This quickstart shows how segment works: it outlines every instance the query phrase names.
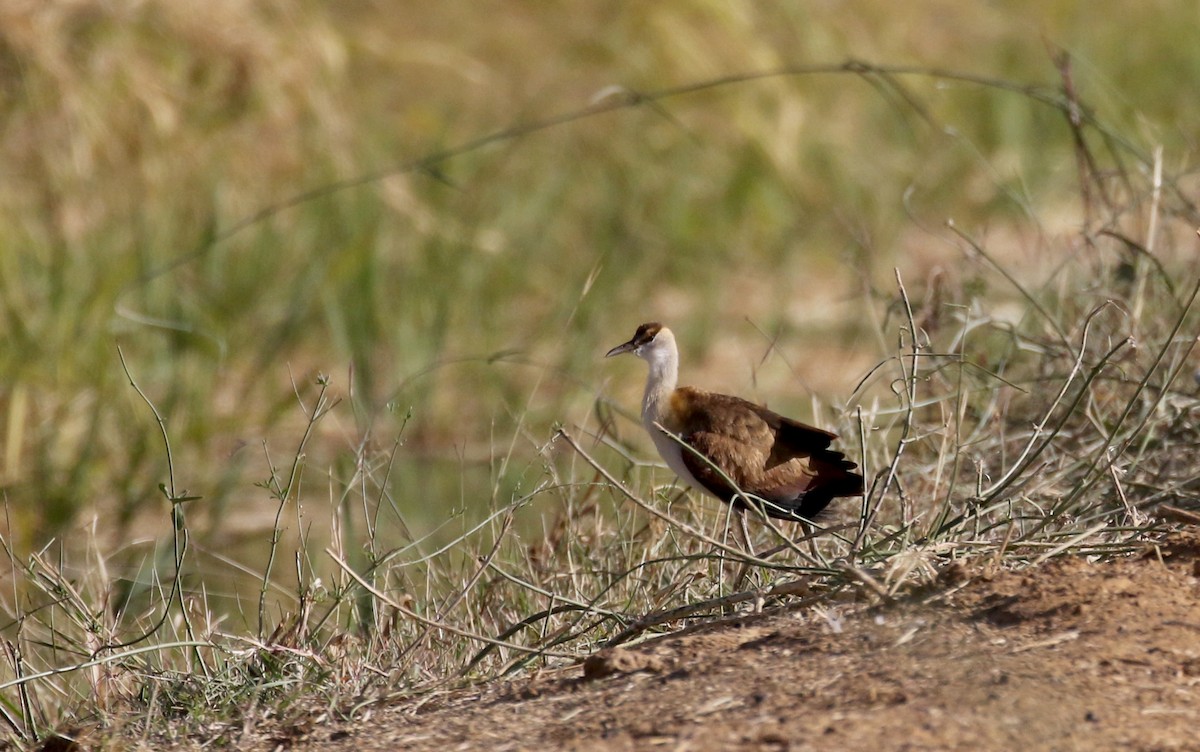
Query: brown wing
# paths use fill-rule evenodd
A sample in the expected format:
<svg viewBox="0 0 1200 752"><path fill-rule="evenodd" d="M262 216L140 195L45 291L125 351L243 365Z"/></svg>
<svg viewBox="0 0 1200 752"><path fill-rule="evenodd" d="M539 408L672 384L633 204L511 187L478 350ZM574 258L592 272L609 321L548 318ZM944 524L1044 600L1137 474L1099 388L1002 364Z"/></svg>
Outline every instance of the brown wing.
<svg viewBox="0 0 1200 752"><path fill-rule="evenodd" d="M731 481L744 492L767 501L766 510L769 515L783 519L795 519L797 515L810 518L822 510L834 497L861 494L862 476L851 471L857 466L829 447L836 434L785 418L767 409L736 397L711 393L685 387L677 390L673 405L680 420L680 438L691 450L683 451L683 461L690 472L706 489L727 502L738 503Z"/></svg>

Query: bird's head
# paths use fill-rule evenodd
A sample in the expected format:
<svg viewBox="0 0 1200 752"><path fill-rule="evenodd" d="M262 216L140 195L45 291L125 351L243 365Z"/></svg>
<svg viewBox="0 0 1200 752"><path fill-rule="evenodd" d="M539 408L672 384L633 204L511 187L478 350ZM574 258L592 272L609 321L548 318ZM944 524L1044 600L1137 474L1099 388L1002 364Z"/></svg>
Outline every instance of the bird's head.
<svg viewBox="0 0 1200 752"><path fill-rule="evenodd" d="M670 330L658 322L651 322L640 325L632 338L628 341L611 349L605 356L609 357L630 352L642 359L652 363L658 360L665 359L673 355L677 349L674 337Z"/></svg>

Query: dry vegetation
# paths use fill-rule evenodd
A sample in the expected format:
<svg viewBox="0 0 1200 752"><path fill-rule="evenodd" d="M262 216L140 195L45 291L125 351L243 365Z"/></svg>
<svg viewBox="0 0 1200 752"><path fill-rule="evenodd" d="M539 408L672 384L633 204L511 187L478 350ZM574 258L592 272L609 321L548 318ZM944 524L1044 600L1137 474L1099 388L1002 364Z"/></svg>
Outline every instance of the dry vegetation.
<svg viewBox="0 0 1200 752"><path fill-rule="evenodd" d="M0 0L0 151L9 167L0 179L0 422L6 573L0 711L14 747L79 723L122 737L186 738L199 730L229 744L250 725L318 708L349 715L374 701L571 661L605 644L733 610L895 596L957 558L987 555L1018 566L1068 553L1116 556L1196 506L1196 211L1192 155L1197 102L1168 89L1159 72L1200 69L1183 2L1147 11L1145 39L1116 24L1077 29L1064 4L1024 16L942 2L901 24L886 3L713 6L673 3L586 13L510 4L419 11L370 3L211 3ZM820 536L759 524L751 555L734 545L721 509L679 500L628 418L641 377L598 359L641 319L672 321L691 381L759 397L836 429L867 472L870 494L823 520ZM729 590L737 561L751 563L750 589Z"/></svg>

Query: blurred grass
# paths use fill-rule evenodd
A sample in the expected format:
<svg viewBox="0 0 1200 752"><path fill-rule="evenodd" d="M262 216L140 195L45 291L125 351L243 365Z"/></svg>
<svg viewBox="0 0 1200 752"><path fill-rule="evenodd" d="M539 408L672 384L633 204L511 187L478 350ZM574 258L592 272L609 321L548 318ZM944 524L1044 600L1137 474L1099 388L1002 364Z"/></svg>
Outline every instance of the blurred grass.
<svg viewBox="0 0 1200 752"><path fill-rule="evenodd" d="M1199 14L1185 1L1142 4L1133 28L1127 3L931 3L901 8L882 2L735 4L701 2L586 6L496 2L413 7L377 2L225 2L211 3L0 0L0 337L0 479L9 512L0 526L17 559L57 538L72 552L91 529L113 577L151 585L170 571L171 525L160 490L168 465L150 415L122 374L115 349L121 343L134 377L166 419L180 489L204 498L185 504L200 568L232 560L260 573L278 507L267 480L293 462L324 372L340 405L317 423L302 456L303 486L287 499L285 550L316 561L326 538L371 542L358 572L430 530L450 541L490 512L526 495L545 518L517 522L574 537L572 510L610 502L543 485L561 457L544 448L556 424L593 426L636 403L643 375L634 366L602 363L599 356L644 320L667 320L680 335L688 381L763 399L782 411L838 421L822 397L875 410L892 395L883 380L851 392L876 361L897 357L897 330L907 327L892 268L900 267L923 331L949 353L969 338L980 365L1026 386L1062 377L1063 349L1014 287L943 224L951 218L1071 330L1102 299L1139 300L1128 284L1136 255L1096 234L1103 226L1147 243L1152 155L1160 148L1168 177L1193 164L1200 100L1180 88L1200 77ZM1064 114L1023 94L930 75L799 74L739 83L595 115L303 201L243 226L246 219L309 190L386 170L511 126L581 109L616 86L641 93L781 66L865 61L966 72L1058 97L1064 82L1053 61L1058 48L1070 52L1072 84L1113 138L1088 130L1102 172L1085 183L1113 191L1112 212L1082 206L1077 156ZM1183 294L1194 271L1183 229L1195 209L1168 189L1162 194L1161 258ZM621 547L645 529L625 520L580 544L579 557L635 556ZM439 570L417 568L396 588L427 593L470 575L472 557ZM944 384L942 366L930 386L990 395L992 378L962 367ZM898 418L885 410L868 461L878 471ZM988 430L997 408L962 399L953 412L981 416L972 437ZM242 605L254 576L203 592ZM1166 337L1164 318L1128 327L1147 343ZM544 606L526 590L495 588L514 607ZM348 504L387 510L373 533ZM1012 417L1037 420L1039 408L1011 395ZM509 625L500 608L479 618L495 633ZM306 581L289 556L275 577ZM959 340L959 315L985 322ZM932 498L955 497L938 475ZM1167 300L1158 281L1140 299ZM1058 357L1023 361L1037 347ZM971 456L983 475L993 457Z"/></svg>

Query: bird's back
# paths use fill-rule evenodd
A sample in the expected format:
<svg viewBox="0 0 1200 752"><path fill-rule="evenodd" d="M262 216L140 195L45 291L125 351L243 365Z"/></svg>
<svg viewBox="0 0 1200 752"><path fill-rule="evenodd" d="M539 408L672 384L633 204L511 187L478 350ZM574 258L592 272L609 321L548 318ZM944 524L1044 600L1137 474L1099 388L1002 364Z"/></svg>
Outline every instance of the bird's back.
<svg viewBox="0 0 1200 752"><path fill-rule="evenodd" d="M671 421L664 427L677 434L683 443L682 461L695 480L706 490L724 501L741 505L737 490L764 499L766 513L779 519L813 518L836 497L862 494L863 477L854 471L857 466L829 447L837 435L780 415L766 408L737 397L709 392L691 387L680 387L672 393L670 401Z"/></svg>

